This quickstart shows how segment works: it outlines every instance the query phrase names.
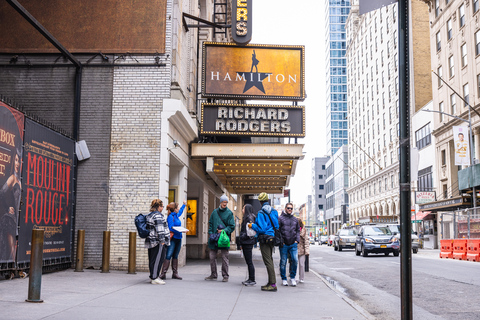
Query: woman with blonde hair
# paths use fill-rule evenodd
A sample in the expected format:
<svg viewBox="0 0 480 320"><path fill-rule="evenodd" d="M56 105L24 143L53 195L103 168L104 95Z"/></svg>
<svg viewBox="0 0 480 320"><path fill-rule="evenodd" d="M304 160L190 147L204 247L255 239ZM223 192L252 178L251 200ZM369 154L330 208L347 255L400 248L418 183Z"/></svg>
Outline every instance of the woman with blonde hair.
<svg viewBox="0 0 480 320"><path fill-rule="evenodd" d="M165 245L170 245L170 233L167 222L162 213L163 207L163 202L159 199L155 199L151 202L150 213L146 216L147 226L149 234L145 240L145 247L148 248L149 267L151 283L154 284L166 284L163 280L159 278L160 270L161 267L165 258Z"/></svg>
<svg viewBox="0 0 480 320"><path fill-rule="evenodd" d="M309 248L310 244L303 221L299 218L298 219L298 220L300 228L300 241L298 245L298 249L299 271L299 281L300 283L304 283L305 270L305 257L309 255Z"/></svg>

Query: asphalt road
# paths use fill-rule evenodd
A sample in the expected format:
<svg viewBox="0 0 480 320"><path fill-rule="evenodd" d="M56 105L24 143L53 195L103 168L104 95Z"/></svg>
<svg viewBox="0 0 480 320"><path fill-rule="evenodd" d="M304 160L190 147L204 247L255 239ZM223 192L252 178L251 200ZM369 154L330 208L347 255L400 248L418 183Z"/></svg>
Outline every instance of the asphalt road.
<svg viewBox="0 0 480 320"><path fill-rule="evenodd" d="M319 273L332 283L335 287L378 319L401 319L401 309L400 258L398 257L371 254L367 257L356 256L354 250L333 251L333 247L310 245L310 269ZM418 254L412 254L412 291L413 313L414 319L480 319L480 303L478 297L480 290L480 262L475 262L439 259L437 255L429 253L425 250L421 250Z"/></svg>

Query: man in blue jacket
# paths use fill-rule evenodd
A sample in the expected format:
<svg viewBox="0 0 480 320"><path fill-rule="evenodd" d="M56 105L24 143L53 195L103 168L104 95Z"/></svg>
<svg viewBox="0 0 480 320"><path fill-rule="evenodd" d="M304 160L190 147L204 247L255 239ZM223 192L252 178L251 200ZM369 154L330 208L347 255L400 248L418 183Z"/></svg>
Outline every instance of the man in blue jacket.
<svg viewBox="0 0 480 320"><path fill-rule="evenodd" d="M283 239L283 246L280 247L280 272L282 279L282 284L287 287L288 285L286 274L286 266L288 254L291 258L290 263L290 281L291 286L296 286L296 281L295 279L297 270L298 258L298 250L297 246L300 241L300 230L298 220L293 214L293 203L287 203L284 211L279 218L279 229Z"/></svg>
<svg viewBox="0 0 480 320"><path fill-rule="evenodd" d="M271 207L268 202L268 195L264 192L258 196L258 200L262 203L262 208L258 213L254 223L248 224L252 229L256 231L259 239L262 258L266 267L268 276L268 283L264 286L260 287L262 291L270 291L274 292L277 291L276 280L273 259L273 251L274 245L272 241L268 242L264 241L270 237L274 237L274 231L273 224L278 230L278 212Z"/></svg>

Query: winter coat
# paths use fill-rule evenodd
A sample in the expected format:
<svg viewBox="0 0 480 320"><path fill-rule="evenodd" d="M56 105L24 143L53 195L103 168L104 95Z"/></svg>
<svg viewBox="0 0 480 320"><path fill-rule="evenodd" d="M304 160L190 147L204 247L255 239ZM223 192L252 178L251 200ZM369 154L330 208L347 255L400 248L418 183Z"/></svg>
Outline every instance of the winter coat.
<svg viewBox="0 0 480 320"><path fill-rule="evenodd" d="M209 226L208 231L209 235L215 233L217 233L217 229L219 225L223 225L226 233L230 238L231 233L235 230L235 223L232 211L226 207L224 210L219 207L213 211L209 219ZM208 244L209 248L213 250L217 248L215 243L211 243L209 239ZM221 248L224 249L226 248Z"/></svg>
<svg viewBox="0 0 480 320"><path fill-rule="evenodd" d="M269 218L269 215L275 227L278 229L278 212L269 205L268 202L265 202L262 207L262 208L257 214L254 225L253 223L251 228L257 232L257 236L264 234L269 235L273 237L274 235L274 230Z"/></svg>
<svg viewBox="0 0 480 320"><path fill-rule="evenodd" d="M257 241L256 237L249 237L247 234L247 229L246 225L250 223L254 223L256 217L253 211L253 207L251 205L247 205L246 207L245 205L245 213L242 221L240 233L240 245L254 245Z"/></svg>
<svg viewBox="0 0 480 320"><path fill-rule="evenodd" d="M300 241L298 245L298 256L307 255L309 255L309 249L310 243L309 239L307 235L306 229L304 226L300 231Z"/></svg>
<svg viewBox="0 0 480 320"><path fill-rule="evenodd" d="M295 243L295 242L300 243L300 230L298 220L294 215L283 212L279 218L279 228L282 235L284 244L287 245L291 245Z"/></svg>

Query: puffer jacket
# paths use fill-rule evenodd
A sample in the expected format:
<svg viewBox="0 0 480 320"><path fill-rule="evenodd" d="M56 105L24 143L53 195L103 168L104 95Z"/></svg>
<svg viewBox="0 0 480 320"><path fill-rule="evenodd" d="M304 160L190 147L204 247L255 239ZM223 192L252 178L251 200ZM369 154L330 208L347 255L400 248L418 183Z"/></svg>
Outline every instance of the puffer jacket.
<svg viewBox="0 0 480 320"><path fill-rule="evenodd" d="M300 241L298 245L298 256L309 255L309 249L310 243L306 232L306 228L304 226L300 231Z"/></svg>
<svg viewBox="0 0 480 320"><path fill-rule="evenodd" d="M279 218L279 228L282 235L283 239L285 245L291 245L296 242L299 243L300 241L300 230L298 220L295 216L283 212Z"/></svg>

